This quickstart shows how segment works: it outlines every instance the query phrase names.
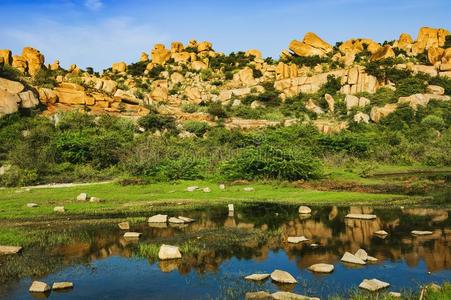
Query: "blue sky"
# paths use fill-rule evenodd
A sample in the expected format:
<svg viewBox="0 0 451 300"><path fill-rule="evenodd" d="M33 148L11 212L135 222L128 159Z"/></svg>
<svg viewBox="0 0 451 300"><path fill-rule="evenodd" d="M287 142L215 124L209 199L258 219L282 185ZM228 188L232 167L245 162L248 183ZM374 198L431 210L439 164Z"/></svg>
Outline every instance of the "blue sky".
<svg viewBox="0 0 451 300"><path fill-rule="evenodd" d="M114 62L123 60L129 63L138 60L141 51L149 52L153 45L158 42L169 45L171 41L181 41L185 43L191 39L212 41L215 51L229 52L254 48L260 49L265 56L278 57L282 49L286 48L292 39L301 39L306 32L313 31L331 44L354 37L368 37L380 42L395 39L403 32L409 33L415 38L420 26L440 27L451 30L451 0L381 0L375 1L353 0L258 0L201 1L157 0L23 0L0 0L0 49L7 48L18 54L24 46L32 46L39 49L46 56L46 64L58 58L64 67L74 63L83 68L91 66L98 70L108 67Z"/></svg>

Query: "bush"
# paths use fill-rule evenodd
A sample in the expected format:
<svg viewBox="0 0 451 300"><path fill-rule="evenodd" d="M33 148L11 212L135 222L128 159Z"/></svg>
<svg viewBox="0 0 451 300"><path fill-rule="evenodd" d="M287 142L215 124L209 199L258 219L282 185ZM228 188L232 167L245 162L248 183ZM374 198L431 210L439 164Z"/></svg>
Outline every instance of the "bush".
<svg viewBox="0 0 451 300"><path fill-rule="evenodd" d="M220 118L226 118L227 116L227 114L222 105L220 102L211 102L208 106L208 113L213 116Z"/></svg>
<svg viewBox="0 0 451 300"><path fill-rule="evenodd" d="M447 77L443 76L439 76L432 78L429 82L429 84L433 85L437 85L443 87L445 91L445 95L447 95L451 96L451 79Z"/></svg>
<svg viewBox="0 0 451 300"><path fill-rule="evenodd" d="M22 169L16 166L12 166L4 175L0 176L0 186L12 187L15 186L22 186L31 185L36 183L38 179L38 175L36 169Z"/></svg>
<svg viewBox="0 0 451 300"><path fill-rule="evenodd" d="M427 85L424 81L418 78L414 77L410 77L405 79L400 80L396 86L396 88L395 97L399 97L408 96L419 93L424 93L426 89Z"/></svg>
<svg viewBox="0 0 451 300"><path fill-rule="evenodd" d="M253 180L258 179L275 179L288 180L313 179L321 177L321 166L318 160L312 156L309 152L297 150L292 150L277 148L268 145L264 145L259 147L252 147L246 148L233 158L225 163L222 168L221 173L229 180L240 179Z"/></svg>
<svg viewBox="0 0 451 300"><path fill-rule="evenodd" d="M16 81L19 81L21 76L21 72L17 69L7 64L6 64L1 68L0 69L0 77L1 77Z"/></svg>
<svg viewBox="0 0 451 300"><path fill-rule="evenodd" d="M138 63L134 63L127 66L127 74L129 74L133 76L139 76L143 75L143 74L146 69L148 63L146 62L136 62ZM156 77L159 75L159 71L158 74L154 77Z"/></svg>
<svg viewBox="0 0 451 300"><path fill-rule="evenodd" d="M154 112L152 112L145 116L141 117L138 121L139 126L140 126L155 133L156 130L160 130L167 129L171 131L175 131L176 130L176 126L174 117L167 115L160 115Z"/></svg>
<svg viewBox="0 0 451 300"><path fill-rule="evenodd" d="M33 81L33 85L52 89L56 86L56 81L54 77L53 72L49 70L46 68L41 68L35 76L34 75Z"/></svg>
<svg viewBox="0 0 451 300"><path fill-rule="evenodd" d="M198 108L198 106L194 104L190 103L186 103L188 104L184 104L181 106L181 110L186 113L193 113L197 112Z"/></svg>
<svg viewBox="0 0 451 300"><path fill-rule="evenodd" d="M185 121L183 125L186 131L196 134L196 136L200 137L204 135L207 131L209 128L209 126L207 122L197 121Z"/></svg>
<svg viewBox="0 0 451 300"><path fill-rule="evenodd" d="M437 130L441 130L445 127L445 123L442 117L434 115L429 115L424 118L423 119L421 122L422 125L428 128L433 128Z"/></svg>
<svg viewBox="0 0 451 300"><path fill-rule="evenodd" d="M160 180L193 180L202 178L201 171L202 167L202 163L192 157L187 157L185 158L173 159L169 159L165 161L159 166L157 168L157 173L156 177Z"/></svg>
<svg viewBox="0 0 451 300"><path fill-rule="evenodd" d="M155 66L149 71L148 76L152 78L157 78L159 77L161 72L165 71L165 68L163 66L159 65Z"/></svg>

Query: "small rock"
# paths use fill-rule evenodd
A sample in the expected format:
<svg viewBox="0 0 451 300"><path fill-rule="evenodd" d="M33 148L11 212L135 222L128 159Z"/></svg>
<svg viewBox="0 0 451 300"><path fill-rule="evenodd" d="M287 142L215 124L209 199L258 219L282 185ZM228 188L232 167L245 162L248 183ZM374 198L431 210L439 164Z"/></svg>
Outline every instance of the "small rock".
<svg viewBox="0 0 451 300"><path fill-rule="evenodd" d="M390 286L390 284L379 280L378 279L374 279L368 280L369 279L365 279L360 283L359 287L370 291L376 291Z"/></svg>
<svg viewBox="0 0 451 300"><path fill-rule="evenodd" d="M267 279L270 275L271 274L252 274L245 277L246 281L247 280L259 281Z"/></svg>
<svg viewBox="0 0 451 300"><path fill-rule="evenodd" d="M77 196L76 200L79 201L86 201L88 197L87 193L81 193Z"/></svg>
<svg viewBox="0 0 451 300"><path fill-rule="evenodd" d="M367 264L363 260L348 252L346 252L341 259L342 262L345 262L355 264L363 265Z"/></svg>
<svg viewBox="0 0 451 300"><path fill-rule="evenodd" d="M363 249L359 249L354 255L364 261L366 261L368 257L368 256L367 252Z"/></svg>
<svg viewBox="0 0 451 300"><path fill-rule="evenodd" d="M129 239L139 239L142 234L143 233L133 232L127 232L124 234L124 238Z"/></svg>
<svg viewBox="0 0 451 300"><path fill-rule="evenodd" d="M225 190L225 185L224 184L220 184L219 187L220 190Z"/></svg>
<svg viewBox="0 0 451 300"><path fill-rule="evenodd" d="M190 218L188 217L178 216L178 219L182 220L184 223L190 223L195 222L195 219Z"/></svg>
<svg viewBox="0 0 451 300"><path fill-rule="evenodd" d="M371 256L367 256L367 261L370 262L376 262L379 260L376 258Z"/></svg>
<svg viewBox="0 0 451 300"><path fill-rule="evenodd" d="M54 282L52 286L52 290L57 290L72 289L73 287L73 283L71 282Z"/></svg>
<svg viewBox="0 0 451 300"><path fill-rule="evenodd" d="M170 217L172 218L169 218L168 222L174 224L181 224L186 223L182 220L174 217Z"/></svg>
<svg viewBox="0 0 451 300"><path fill-rule="evenodd" d="M100 199L101 198L96 197L91 197L89 201L90 202L95 203L99 203L103 201Z"/></svg>
<svg viewBox="0 0 451 300"><path fill-rule="evenodd" d="M389 292L388 294L393 297L398 298L402 297L401 296L401 293L397 292Z"/></svg>
<svg viewBox="0 0 451 300"><path fill-rule="evenodd" d="M313 243L309 245L311 246L309 247L315 248L319 247L319 244Z"/></svg>
<svg viewBox="0 0 451 300"><path fill-rule="evenodd" d="M65 210L64 206L56 206L58 207L54 207L53 211L59 213L64 213L65 211Z"/></svg>
<svg viewBox="0 0 451 300"><path fill-rule="evenodd" d="M34 208L38 207L38 204L34 203L27 203L27 207L30 208Z"/></svg>
<svg viewBox="0 0 451 300"><path fill-rule="evenodd" d="M234 205L232 204L228 204L228 210L229 212L233 212L234 210Z"/></svg>
<svg viewBox="0 0 451 300"><path fill-rule="evenodd" d="M159 214L152 216L148 218L148 223L166 223L168 218L168 216L166 215Z"/></svg>
<svg viewBox="0 0 451 300"><path fill-rule="evenodd" d="M34 293L45 293L49 291L50 291L50 286L44 282L37 281L33 281L33 282L29 289L29 292Z"/></svg>
<svg viewBox="0 0 451 300"><path fill-rule="evenodd" d="M204 188L203 187L203 192L208 193L212 192L210 191L212 190L208 187Z"/></svg>
<svg viewBox="0 0 451 300"><path fill-rule="evenodd" d="M423 231L415 230L410 232L414 235L430 235L434 233L430 231Z"/></svg>
<svg viewBox="0 0 451 300"><path fill-rule="evenodd" d="M437 292L439 291L443 288L440 285L433 283L429 284L426 287L427 290L432 290L430 291Z"/></svg>
<svg viewBox="0 0 451 300"><path fill-rule="evenodd" d="M299 214L309 214L311 213L311 209L309 207L305 206L300 206L298 210Z"/></svg>
<svg viewBox="0 0 451 300"><path fill-rule="evenodd" d="M321 300L318 298L314 297L310 297L293 293L289 292L281 291L279 291L272 294L271 294L274 300Z"/></svg>
<svg viewBox="0 0 451 300"><path fill-rule="evenodd" d="M330 264L320 263L318 264L314 264L307 269L313 272L324 273L330 273L334 270L334 266Z"/></svg>
<svg viewBox="0 0 451 300"><path fill-rule="evenodd" d="M287 240L289 243L298 243L302 242L310 240L306 238L307 237L301 236L299 237L288 237Z"/></svg>
<svg viewBox="0 0 451 300"><path fill-rule="evenodd" d="M249 292L245 294L245 300L271 300L273 299L272 295L267 292L263 291L259 291L257 292Z"/></svg>
<svg viewBox="0 0 451 300"><path fill-rule="evenodd" d="M164 245L163 243L160 248L159 253L158 255L160 260L180 259L182 256L180 252L178 247L169 245Z"/></svg>
<svg viewBox="0 0 451 300"><path fill-rule="evenodd" d="M346 218L358 219L367 220L375 219L377 218L376 215L370 214L348 214L347 213Z"/></svg>
<svg viewBox="0 0 451 300"><path fill-rule="evenodd" d="M4 246L0 245L0 255L4 255L15 254L20 253L18 252L22 251L22 247L18 246Z"/></svg>
<svg viewBox="0 0 451 300"><path fill-rule="evenodd" d="M385 231L383 230L379 230L375 232L374 231L374 235L380 236L383 237L387 236L389 234Z"/></svg>
<svg viewBox="0 0 451 300"><path fill-rule="evenodd" d="M129 222L122 222L118 224L118 227L122 230L129 230L130 228Z"/></svg>
<svg viewBox="0 0 451 300"><path fill-rule="evenodd" d="M297 283L297 280L289 273L285 271L275 269L270 275L272 280L277 282L282 283L292 284Z"/></svg>
<svg viewBox="0 0 451 300"><path fill-rule="evenodd" d="M244 190L243 191L247 192L251 192L255 190L253 187L246 187L242 189Z"/></svg>
<svg viewBox="0 0 451 300"><path fill-rule="evenodd" d="M188 187L187 186L186 191L191 192L195 191L200 188L197 186L189 186L191 187Z"/></svg>

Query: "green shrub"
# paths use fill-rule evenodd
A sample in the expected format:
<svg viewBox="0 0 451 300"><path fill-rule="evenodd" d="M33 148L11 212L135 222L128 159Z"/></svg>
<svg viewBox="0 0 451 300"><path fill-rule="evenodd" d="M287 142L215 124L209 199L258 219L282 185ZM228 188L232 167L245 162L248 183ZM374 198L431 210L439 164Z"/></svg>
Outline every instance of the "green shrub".
<svg viewBox="0 0 451 300"><path fill-rule="evenodd" d="M156 66L155 66L149 71L148 76L151 78L159 78L161 72L165 71L165 68L163 66L159 65L158 65Z"/></svg>
<svg viewBox="0 0 451 300"><path fill-rule="evenodd" d="M400 80L396 86L396 88L395 97L399 97L408 96L419 93L424 93L426 89L427 85L424 81L418 78L414 77L411 77Z"/></svg>
<svg viewBox="0 0 451 300"><path fill-rule="evenodd" d="M421 122L422 125L428 128L433 128L438 130L442 130L445 126L445 123L442 117L434 115L429 115L424 118L423 119Z"/></svg>
<svg viewBox="0 0 451 300"><path fill-rule="evenodd" d="M52 89L56 86L56 81L54 77L53 72L49 70L46 68L41 68L38 72L33 78L33 85Z"/></svg>
<svg viewBox="0 0 451 300"><path fill-rule="evenodd" d="M227 114L222 105L220 102L210 102L210 104L208 106L208 113L213 116L220 118L224 118L227 117Z"/></svg>
<svg viewBox="0 0 451 300"><path fill-rule="evenodd" d="M184 112L189 113L193 113L197 112L198 108L198 106L194 104L190 103L186 103L181 106L181 110Z"/></svg>
<svg viewBox="0 0 451 300"><path fill-rule="evenodd" d="M157 168L157 173L156 177L160 180L193 180L203 178L201 174L202 167L202 163L192 157L182 157L184 158L173 159L169 159L161 163Z"/></svg>
<svg viewBox="0 0 451 300"><path fill-rule="evenodd" d="M183 123L183 127L184 127L186 131L196 134L196 136L200 137L204 135L207 131L209 128L209 126L207 122L199 121L187 121Z"/></svg>
<svg viewBox="0 0 451 300"><path fill-rule="evenodd" d="M17 186L22 186L31 185L37 183L38 177L37 171L34 169L22 169L16 166L12 166L4 175L0 176L0 186L10 187Z"/></svg>
<svg viewBox="0 0 451 300"><path fill-rule="evenodd" d="M441 76L436 76L429 81L429 84L433 85L437 85L443 87L445 91L445 95L447 95L451 96L451 80L449 77Z"/></svg>
<svg viewBox="0 0 451 300"><path fill-rule="evenodd" d="M139 126L140 126L155 133L156 130L160 130L167 129L171 131L175 131L176 130L176 126L174 117L167 115L160 115L156 113L152 112L145 116L141 117L138 121Z"/></svg>
<svg viewBox="0 0 451 300"><path fill-rule="evenodd" d="M7 64L6 64L1 68L0 69L0 77L16 81L19 81L21 76L21 72L17 69Z"/></svg>
<svg viewBox="0 0 451 300"><path fill-rule="evenodd" d="M127 74L129 74L133 76L139 76L143 75L143 74L146 69L148 62L136 62L138 63L133 63L127 66ZM155 77L157 77L156 75Z"/></svg>

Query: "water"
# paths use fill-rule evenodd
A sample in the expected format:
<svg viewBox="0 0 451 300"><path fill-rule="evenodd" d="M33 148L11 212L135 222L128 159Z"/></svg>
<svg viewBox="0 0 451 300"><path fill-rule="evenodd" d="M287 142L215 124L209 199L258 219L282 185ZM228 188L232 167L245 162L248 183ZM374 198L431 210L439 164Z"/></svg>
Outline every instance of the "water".
<svg viewBox="0 0 451 300"><path fill-rule="evenodd" d="M419 285L432 282L439 283L451 280L451 224L448 210L437 208L386 208L380 209L365 207L312 207L313 213L308 219L297 214L297 206L254 203L254 205L235 205L236 212L232 218L228 216L226 207L186 212L182 214L194 218L198 221L187 226L160 228L150 227L145 222L132 224L131 230L144 233L139 243L125 241L115 222L92 225L62 224L49 227L53 237L70 236L54 246L38 245L26 250L19 256L0 257L0 299L33 299L34 295L27 293L32 280L41 280L50 284L56 281L73 281L75 286L73 290L63 293L51 292L50 299L244 299L245 292L263 290L270 291L287 290L302 294L324 298L334 295L346 295L364 279L376 278L390 283L392 291L417 290ZM154 258L140 257L139 245L151 243L180 245L189 243L190 247L181 260L160 262ZM270 273L275 269L281 269L289 272L300 282L293 286L278 286L269 280L260 283L246 282L242 276L260 272ZM376 263L358 267L341 263L340 258L347 251L355 253L359 248L365 249L369 254L380 260ZM316 275L306 269L311 265L319 262L332 264L336 267L333 273L326 275ZM374 213L379 217L375 220L365 221L345 219L345 214L350 213ZM292 245L285 242L287 236L305 236L311 240L301 244ZM434 234L424 237L412 237L410 230L430 230ZM389 236L384 239L372 235L381 228L389 232ZM317 249L310 246L312 242L321 244Z"/></svg>

